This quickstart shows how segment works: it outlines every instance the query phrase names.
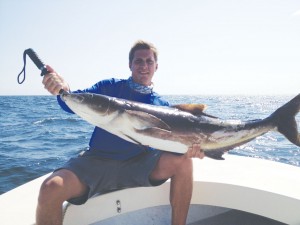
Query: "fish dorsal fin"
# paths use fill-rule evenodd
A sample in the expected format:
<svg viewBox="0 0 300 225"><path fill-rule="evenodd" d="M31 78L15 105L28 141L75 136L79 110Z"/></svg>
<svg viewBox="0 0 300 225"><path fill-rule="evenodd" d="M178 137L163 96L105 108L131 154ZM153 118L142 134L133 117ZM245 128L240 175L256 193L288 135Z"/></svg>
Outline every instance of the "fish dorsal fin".
<svg viewBox="0 0 300 225"><path fill-rule="evenodd" d="M176 108L183 111L188 112L196 116L203 115L203 111L207 108L207 106L203 104L181 104L177 105L174 105L171 107Z"/></svg>
<svg viewBox="0 0 300 225"><path fill-rule="evenodd" d="M173 105L172 107L183 111L188 112L196 116L206 116L212 118L219 118L205 113L203 111L208 107L204 104L180 104L178 105Z"/></svg>

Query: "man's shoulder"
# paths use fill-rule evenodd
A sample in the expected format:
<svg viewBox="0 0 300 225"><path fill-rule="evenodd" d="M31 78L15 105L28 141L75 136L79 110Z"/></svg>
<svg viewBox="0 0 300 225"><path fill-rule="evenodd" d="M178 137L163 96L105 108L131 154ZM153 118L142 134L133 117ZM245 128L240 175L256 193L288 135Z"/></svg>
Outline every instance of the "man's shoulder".
<svg viewBox="0 0 300 225"><path fill-rule="evenodd" d="M154 100L153 101L154 104L157 105L165 106L169 106L170 104L164 97L155 92L153 92L152 95Z"/></svg>
<svg viewBox="0 0 300 225"><path fill-rule="evenodd" d="M120 86L123 86L126 82L127 80L126 79L112 78L107 78L109 79L105 79L98 82L94 85L98 89L100 90L104 88L104 89L109 88L116 88Z"/></svg>
<svg viewBox="0 0 300 225"><path fill-rule="evenodd" d="M96 84L94 86L97 93L112 96L117 96L120 90L124 89L125 86L126 88L126 84L127 80L126 79L112 78L108 78L110 79L105 79L100 81Z"/></svg>
<svg viewBox="0 0 300 225"><path fill-rule="evenodd" d="M110 85L121 84L126 82L126 79L112 78L107 78L109 79L105 79L98 82L99 84L106 85Z"/></svg>

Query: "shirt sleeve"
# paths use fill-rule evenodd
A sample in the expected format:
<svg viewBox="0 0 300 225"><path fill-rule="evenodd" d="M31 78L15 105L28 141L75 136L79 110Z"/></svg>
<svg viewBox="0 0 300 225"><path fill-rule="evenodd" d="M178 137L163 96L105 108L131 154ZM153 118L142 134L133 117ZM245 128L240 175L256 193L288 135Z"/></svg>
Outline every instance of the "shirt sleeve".
<svg viewBox="0 0 300 225"><path fill-rule="evenodd" d="M156 93L154 93L153 96L154 96L153 103L155 105L166 106L170 106L170 103L164 99L159 95Z"/></svg>

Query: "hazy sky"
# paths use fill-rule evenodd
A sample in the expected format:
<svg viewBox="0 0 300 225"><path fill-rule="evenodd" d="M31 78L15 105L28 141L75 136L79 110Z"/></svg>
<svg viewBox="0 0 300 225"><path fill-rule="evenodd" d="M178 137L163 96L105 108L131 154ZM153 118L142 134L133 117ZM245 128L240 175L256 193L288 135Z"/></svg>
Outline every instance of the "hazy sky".
<svg viewBox="0 0 300 225"><path fill-rule="evenodd" d="M162 94L283 94L295 95L300 92L300 0L146 0L40 0L0 0L0 95L48 95L41 83L40 73L29 59L25 84L19 85L16 79L23 66L22 54L25 49L33 48L45 62L55 68L69 83L72 90L88 87L100 80L113 77L126 78L130 76L128 65L128 52L135 40L142 39L155 43L159 51L159 67L154 80L156 91Z"/></svg>

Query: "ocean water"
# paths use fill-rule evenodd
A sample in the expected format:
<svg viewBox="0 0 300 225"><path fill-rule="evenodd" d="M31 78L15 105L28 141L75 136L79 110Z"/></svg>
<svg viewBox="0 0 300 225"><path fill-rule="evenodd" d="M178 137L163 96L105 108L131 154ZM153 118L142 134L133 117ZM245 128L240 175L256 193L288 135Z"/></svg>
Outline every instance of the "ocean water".
<svg viewBox="0 0 300 225"><path fill-rule="evenodd" d="M50 172L61 165L71 157L76 155L87 148L90 137L94 127L75 115L67 113L60 109L54 96L0 96L0 194L4 193L18 186L45 174ZM188 103L204 103L209 107L205 112L223 119L234 120L244 120L261 119L268 116L279 107L294 96L181 96L169 95L171 96L163 96L173 104ZM244 145L231 150L229 154L260 158L276 161L296 166L300 166L300 148L292 144L281 135L275 132L270 132ZM300 121L300 115L296 117L298 124Z"/></svg>

